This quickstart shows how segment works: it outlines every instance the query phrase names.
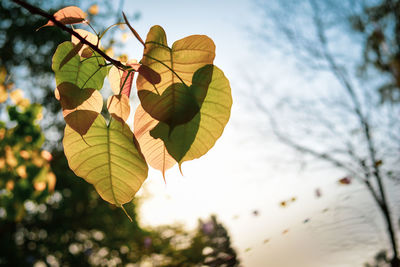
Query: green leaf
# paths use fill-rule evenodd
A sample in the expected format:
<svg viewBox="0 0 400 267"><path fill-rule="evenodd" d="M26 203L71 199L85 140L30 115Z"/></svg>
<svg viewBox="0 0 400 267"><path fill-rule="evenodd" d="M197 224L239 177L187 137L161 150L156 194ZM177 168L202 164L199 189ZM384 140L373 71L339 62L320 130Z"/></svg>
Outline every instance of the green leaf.
<svg viewBox="0 0 400 267"><path fill-rule="evenodd" d="M170 132L170 127L161 121L154 129L150 131L151 136L162 139L170 155L181 165L185 161L191 160L200 157L208 152L214 145L217 140L221 135L229 119L232 102L231 90L229 82L222 71L215 66L211 66L213 68L211 81L208 86L208 90L200 110L192 120L184 124L177 126ZM193 84L201 84L210 72L209 65L200 69L193 78ZM198 95L197 98L202 98L202 95Z"/></svg>
<svg viewBox="0 0 400 267"><path fill-rule="evenodd" d="M55 73L56 79L56 84L58 85L64 82L68 82L74 84L82 89L89 88L99 90L103 87L103 83L107 73L107 69L105 66L105 60L95 52L90 58L86 58L81 61L79 55L75 53L76 47L72 42L66 41L58 46L53 58L52 68ZM65 60L66 57L69 60Z"/></svg>
<svg viewBox="0 0 400 267"><path fill-rule="evenodd" d="M134 196L141 186L147 176L148 168L143 156L136 146L136 139L127 124L112 120L108 126L105 120L100 114L97 118L89 130L86 135L82 136L75 131L70 127L66 125L63 143L64 147L64 151L70 167L76 175L81 177L93 185L101 197L105 200L111 203L119 206L132 200Z"/></svg>
<svg viewBox="0 0 400 267"><path fill-rule="evenodd" d="M172 46L172 48L168 47L165 33L161 26L153 26L148 33L146 41L146 45L141 63L146 66L149 67L161 76L161 82L158 84L150 83L140 72L137 81L138 96L144 109L155 119L165 122L169 125L178 125L190 121L198 111L199 107L193 97L193 88L190 88L192 82L193 74L199 69L208 64L212 64L215 57L215 46L212 40L208 37L204 35L192 35L177 41Z"/></svg>

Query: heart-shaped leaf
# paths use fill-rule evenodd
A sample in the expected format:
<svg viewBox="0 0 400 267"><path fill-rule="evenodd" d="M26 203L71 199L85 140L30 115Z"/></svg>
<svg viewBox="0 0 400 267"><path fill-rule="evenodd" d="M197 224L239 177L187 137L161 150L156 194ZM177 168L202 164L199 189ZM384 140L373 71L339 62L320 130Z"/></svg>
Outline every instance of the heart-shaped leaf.
<svg viewBox="0 0 400 267"><path fill-rule="evenodd" d="M165 33L161 26L153 26L148 33L145 45L146 45L141 63L149 67L161 76L161 82L155 86L142 75L138 75L137 84L138 94L143 107L152 117L170 124L181 124L190 120L197 112L199 107L196 107L190 87L193 75L197 70L204 66L213 62L215 55L215 46L212 40L204 35L192 35L177 41L172 46L172 48L168 47ZM180 114L187 114L184 119Z"/></svg>
<svg viewBox="0 0 400 267"><path fill-rule="evenodd" d="M82 89L89 88L99 90L102 88L105 76L107 75L107 69L105 66L105 60L95 52L90 58L80 60L80 56L76 54L68 60L68 62L61 66L61 63L65 62L64 57L70 57L70 52L75 50L75 45L71 42L66 41L59 45L53 57L52 69L55 73L57 85L66 82L74 84Z"/></svg>
<svg viewBox="0 0 400 267"><path fill-rule="evenodd" d="M69 6L59 10L53 15L55 19L63 24L73 24L82 23L85 19L85 14L79 7L73 6ZM48 26L55 26L54 22L53 22L49 20L46 24L37 29L38 30L41 28Z"/></svg>
<svg viewBox="0 0 400 267"><path fill-rule="evenodd" d="M140 146L142 152L145 158L147 163L152 167L156 169L161 171L165 181L165 171L173 166L176 162L172 156L170 156L162 140L153 138L150 134L150 130L152 130L159 122L153 118L146 112L144 110L140 104L135 112L134 121L134 133L137 140Z"/></svg>
<svg viewBox="0 0 400 267"><path fill-rule="evenodd" d="M97 90L93 89L82 89L78 88L75 84L65 82L60 84L59 84L56 90L58 96L62 107L64 119L69 126L77 132L82 135L86 134L89 129L95 120L102 109L103 103L103 99L101 95Z"/></svg>
<svg viewBox="0 0 400 267"><path fill-rule="evenodd" d="M194 75L193 84L197 83L201 84L204 76L208 76L210 72L209 67L213 68L211 81L208 86L208 90L201 107L200 110L192 120L184 124L177 126L170 132L170 127L166 124L161 122L149 133L155 138L161 138L166 146L169 153L180 165L185 161L191 160L200 157L206 153L212 148L217 140L221 135L229 119L232 102L231 91L230 85L228 80L220 69L215 66L209 65L202 68ZM204 96L199 95L200 98Z"/></svg>
<svg viewBox="0 0 400 267"><path fill-rule="evenodd" d="M131 201L136 193L140 188L147 176L148 168L143 156L135 144L135 138L129 127L124 123L113 120L107 125L105 119L100 114L97 118L89 130L86 135L82 136L67 125L65 129L63 142L64 150L69 165L76 175L81 177L93 185L102 198L107 201L118 206Z"/></svg>
<svg viewBox="0 0 400 267"><path fill-rule="evenodd" d="M113 118L119 121L124 122L128 119L130 112L130 108L129 99L126 95L122 94L120 95L114 95L109 97L107 101L107 108L109 112Z"/></svg>
<svg viewBox="0 0 400 267"><path fill-rule="evenodd" d="M142 96L142 105L145 110L150 110L154 118L161 122L164 122L169 125L171 132L176 125L183 124L190 121L199 111L203 101L207 93L208 87L212 77L213 65L207 65L194 73L191 87L187 87L185 84L179 83L173 84L165 90L161 96L158 95L146 90L139 91L139 96ZM148 105L152 103L149 107Z"/></svg>

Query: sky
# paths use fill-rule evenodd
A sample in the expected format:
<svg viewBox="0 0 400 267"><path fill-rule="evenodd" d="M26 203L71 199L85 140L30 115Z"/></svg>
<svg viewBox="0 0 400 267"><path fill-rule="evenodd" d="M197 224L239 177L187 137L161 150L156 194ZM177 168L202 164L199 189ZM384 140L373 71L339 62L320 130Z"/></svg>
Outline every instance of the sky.
<svg viewBox="0 0 400 267"><path fill-rule="evenodd" d="M216 58L214 64L223 70L231 83L233 99L231 118L222 136L208 153L199 159L184 163L182 177L176 167L166 172L166 185L159 171L150 170L148 178L139 194L144 197L140 210L142 224L151 226L179 223L190 229L196 227L198 218L205 218L214 213L228 229L243 266L360 266L377 252L377 247L384 248L386 239L379 216L372 219L370 215L377 212L369 196L361 185L339 186L337 180L345 174L332 168L320 167L302 169L297 163L287 158L297 158L293 152L277 143L262 121L263 117L251 109L251 100L245 97L243 91L255 89L248 75L267 82L264 89L268 91L268 80L286 86L297 82L301 74L293 63L273 51L260 47L259 40L252 35L250 28L260 21L252 1L213 1L209 0L195 1L149 1L125 1L124 11L130 12L141 11L141 18L132 25L144 39L151 26L157 24L164 28L170 45L175 41L191 34L205 34L212 38L216 45ZM141 46L134 38L130 38L123 49L131 58L141 59ZM281 207L280 201L288 201L287 207ZM322 194L321 198L316 196L317 188ZM287 81L287 77L293 77L293 81Z"/></svg>
<svg viewBox="0 0 400 267"><path fill-rule="evenodd" d="M216 46L216 56L214 64L224 71L231 84L233 103L230 120L222 136L208 153L199 159L183 163L183 177L176 166L166 172L166 184L160 172L151 169L144 185L137 195L142 197L140 208L141 224L148 226L179 223L190 229L196 227L199 218L207 219L211 214L216 214L218 218L227 228L243 266L308 266L360 266L377 252L377 247L384 248L387 243L380 216L370 217L378 212L361 185L340 186L337 181L344 173L325 166L305 167L298 164L298 154L279 144L268 129L265 117L254 110L252 100L245 92L253 90L262 82L263 90L278 90L282 87L296 86L299 90L306 81L295 63L255 37L251 29L261 19L252 1L224 0L214 1L210 0L192 1L175 0L165 1L148 0L144 1L125 1L124 12L132 14L139 11L141 15L140 20L131 23L144 40L151 25L161 25L166 32L169 46L175 41L193 34L204 34L212 38ZM121 50L131 58L141 59L142 45L132 36ZM330 81L323 80L315 83L317 87ZM322 193L319 198L316 194L316 189ZM288 204L284 207L280 206L281 201Z"/></svg>

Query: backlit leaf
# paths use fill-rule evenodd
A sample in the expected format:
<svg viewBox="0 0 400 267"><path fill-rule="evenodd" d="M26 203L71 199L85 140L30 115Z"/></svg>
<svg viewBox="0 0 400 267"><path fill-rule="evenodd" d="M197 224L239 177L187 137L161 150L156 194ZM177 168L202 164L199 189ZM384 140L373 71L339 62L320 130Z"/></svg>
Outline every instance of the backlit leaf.
<svg viewBox="0 0 400 267"><path fill-rule="evenodd" d="M193 74L198 70L208 64L212 64L215 56L215 46L212 40L204 35L192 35L177 41L169 48L167 42L165 33L161 26L153 26L147 35L146 44L141 62L144 65L150 68L160 75L162 81L155 86L150 82L141 74L138 76L137 83L138 94L144 109L155 119L165 122L170 125L179 123L180 124L187 122L192 119L197 112L198 107L193 100L190 87L192 83ZM176 118L183 114L186 115L178 120Z"/></svg>
<svg viewBox="0 0 400 267"><path fill-rule="evenodd" d="M115 95L117 95L121 93L125 95L129 98L130 94L135 71L139 69L140 64L138 64L136 60L129 60L126 65L132 67L134 71L122 70L114 66L112 66L108 75L109 80L111 87L112 90Z"/></svg>
<svg viewBox="0 0 400 267"><path fill-rule="evenodd" d="M59 10L53 15L55 19L63 24L73 24L82 23L85 19L85 14L79 7L73 6L69 6ZM41 26L38 30L41 28L48 26L54 26L55 24L51 21L49 20L46 25Z"/></svg>
<svg viewBox="0 0 400 267"><path fill-rule="evenodd" d="M142 155L135 144L135 138L129 127L124 123L113 120L107 125L105 120L102 116L98 116L96 120L89 130L86 135L82 136L67 125L65 129L63 143L64 147L64 151L70 167L76 175L81 177L93 185L101 197L105 200L111 203L119 206L132 200L134 196L141 186L147 176L148 168L146 163Z"/></svg>
<svg viewBox="0 0 400 267"><path fill-rule="evenodd" d="M71 83L65 82L60 84L57 88L60 96L60 102L62 107L64 119L69 126L77 132L82 135L86 134L92 124L95 120L102 109L103 103L103 99L101 95L97 90L93 89L81 89Z"/></svg>
<svg viewBox="0 0 400 267"><path fill-rule="evenodd" d="M169 134L169 126L161 122L149 133L155 138L161 138L164 142L170 155L181 165L185 161L191 160L200 157L209 151L214 145L217 140L222 134L223 130L229 119L232 102L231 91L230 85L228 80L220 69L212 65L213 68L211 81L208 87L208 90L200 110L194 118L187 123L176 126ZM208 66L199 70L199 72L207 72ZM199 75L200 83L202 75ZM204 97L200 95L199 98Z"/></svg>
<svg viewBox="0 0 400 267"><path fill-rule="evenodd" d="M150 130L151 130L157 125L158 121L154 119L139 105L135 112L134 123L134 133L139 144L142 152L148 164L155 169L160 170L162 173L165 180L165 171L173 166L176 162L172 156L170 156L162 140L153 138L150 134Z"/></svg>
<svg viewBox="0 0 400 267"><path fill-rule="evenodd" d="M74 84L82 89L89 88L93 89L100 90L103 86L104 79L107 74L107 68L99 66L105 64L105 60L96 53L91 57L86 59L80 60L80 56L78 55L73 56L67 63L60 68L60 64L64 59L70 52L75 47L73 43L66 41L59 45L53 57L52 69L55 73L57 86L62 83L67 82Z"/></svg>
<svg viewBox="0 0 400 267"><path fill-rule="evenodd" d="M113 95L108 98L107 103L107 108L109 112L113 118L119 121L124 122L128 119L130 113L130 109L129 98L125 95L121 94L123 95Z"/></svg>
<svg viewBox="0 0 400 267"><path fill-rule="evenodd" d="M161 77L159 74L149 67L145 65L140 65L140 67L138 69L139 74L143 76L148 82L154 85L155 85L161 82Z"/></svg>
<svg viewBox="0 0 400 267"><path fill-rule="evenodd" d="M101 48L101 44L98 37L94 34L88 31L81 29L75 29L74 31L77 33L87 41L96 46ZM85 58L92 56L93 52L91 48L88 45L84 44L79 51L79 55ZM76 45L80 44L80 40L76 37L73 35L71 35L71 42Z"/></svg>
<svg viewBox="0 0 400 267"><path fill-rule="evenodd" d="M83 44L79 42L78 42L74 47L63 59L60 63L59 67L60 69L67 63L76 55L79 53L83 46Z"/></svg>

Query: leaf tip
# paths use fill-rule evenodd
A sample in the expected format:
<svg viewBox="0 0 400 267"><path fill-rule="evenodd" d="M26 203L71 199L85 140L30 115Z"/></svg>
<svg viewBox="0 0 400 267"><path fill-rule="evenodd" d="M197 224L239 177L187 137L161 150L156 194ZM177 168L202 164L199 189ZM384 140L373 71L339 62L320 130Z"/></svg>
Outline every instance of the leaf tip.
<svg viewBox="0 0 400 267"><path fill-rule="evenodd" d="M184 176L182 169L182 162L179 162L178 164L179 170L182 176Z"/></svg>

